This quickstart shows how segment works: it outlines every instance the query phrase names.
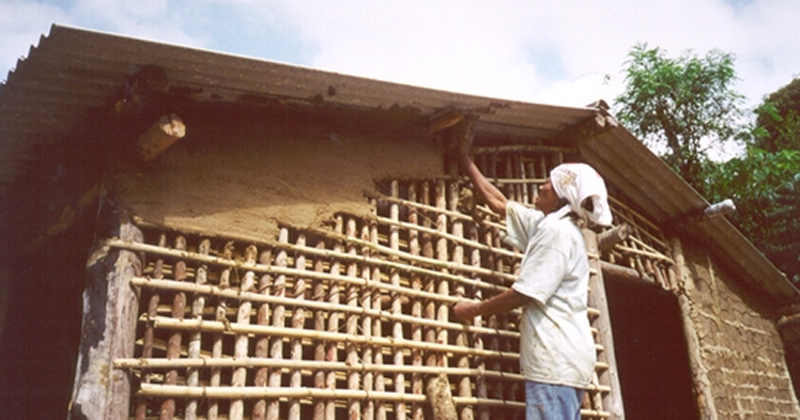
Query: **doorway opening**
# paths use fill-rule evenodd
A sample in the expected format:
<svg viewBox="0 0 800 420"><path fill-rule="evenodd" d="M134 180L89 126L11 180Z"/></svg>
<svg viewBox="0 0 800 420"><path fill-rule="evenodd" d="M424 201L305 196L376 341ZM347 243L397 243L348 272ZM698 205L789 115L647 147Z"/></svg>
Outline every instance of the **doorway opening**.
<svg viewBox="0 0 800 420"><path fill-rule="evenodd" d="M693 387L686 340L678 300L675 295L654 284L633 281L613 276L605 276L605 285L613 331L615 353L626 419L631 420L645 419L650 420L665 419L697 419L699 412L692 391Z"/></svg>

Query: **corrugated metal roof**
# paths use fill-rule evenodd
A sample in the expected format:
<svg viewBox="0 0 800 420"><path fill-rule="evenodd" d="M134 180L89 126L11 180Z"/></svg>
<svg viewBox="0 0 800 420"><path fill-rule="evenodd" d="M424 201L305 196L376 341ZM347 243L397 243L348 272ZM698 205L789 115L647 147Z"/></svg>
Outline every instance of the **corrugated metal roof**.
<svg viewBox="0 0 800 420"><path fill-rule="evenodd" d="M315 106L320 104L358 110L398 110L425 117L450 106L478 117L476 129L479 136L499 135L535 140L551 139L558 136L578 147L585 160L595 166L608 182L635 202L655 223L672 223L707 206L707 202L626 130L613 124L573 135L564 135L571 129L598 120L614 121L596 107L575 108L525 103L421 88L230 55L54 25L51 30L9 74L7 80L0 88L0 189L5 207L9 206L7 191L21 167L31 162L33 145L57 140L69 132L93 109L111 106L130 75L138 66L155 65L166 71L170 88L188 92L191 99L199 102L274 103ZM707 240L726 263L746 274L748 280L781 302L795 300L798 290L726 220L721 218L694 223L691 231Z"/></svg>

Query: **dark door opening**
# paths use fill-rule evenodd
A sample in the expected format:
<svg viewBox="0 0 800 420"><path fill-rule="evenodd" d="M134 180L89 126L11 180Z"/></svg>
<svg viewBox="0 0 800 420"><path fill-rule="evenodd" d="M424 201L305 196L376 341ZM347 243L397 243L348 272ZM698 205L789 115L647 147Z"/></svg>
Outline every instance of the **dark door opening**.
<svg viewBox="0 0 800 420"><path fill-rule="evenodd" d="M677 297L655 285L607 276L605 284L614 339L615 353L625 413L627 420L686 419L699 419L698 409L692 391L693 387L686 340L684 334L680 308Z"/></svg>

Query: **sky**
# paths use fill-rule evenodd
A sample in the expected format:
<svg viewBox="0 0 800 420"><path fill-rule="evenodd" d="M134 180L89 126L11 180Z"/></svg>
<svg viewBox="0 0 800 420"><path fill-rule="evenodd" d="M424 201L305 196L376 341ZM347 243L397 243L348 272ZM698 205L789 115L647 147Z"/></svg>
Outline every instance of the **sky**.
<svg viewBox="0 0 800 420"><path fill-rule="evenodd" d="M745 96L747 109L755 107L765 96L790 82L800 71L800 38L796 29L800 0L684 0L662 1L636 0L391 0L183 0L74 0L0 0L0 79L4 80L20 58L24 58L54 24L82 28L132 37L429 88L527 102L581 107L600 99L611 104L624 89L624 65L633 46L643 43L664 49L670 58L690 53L703 56L713 49L734 55L738 80L734 89Z"/></svg>

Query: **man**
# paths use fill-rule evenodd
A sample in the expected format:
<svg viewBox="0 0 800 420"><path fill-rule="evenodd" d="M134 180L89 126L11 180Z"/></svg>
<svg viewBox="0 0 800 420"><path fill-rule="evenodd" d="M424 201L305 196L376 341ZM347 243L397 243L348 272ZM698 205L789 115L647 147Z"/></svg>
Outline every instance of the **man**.
<svg viewBox="0 0 800 420"><path fill-rule="evenodd" d="M535 210L508 199L484 177L470 156L471 136L466 136L459 143L458 152L460 165L472 181L475 190L492 211L506 216L508 234L504 241L524 252L517 280L508 291L481 302L461 302L452 307L456 319L468 320L480 315L485 316L508 312L512 308L522 307L520 350L520 370L526 381L526 420L579 420L584 387L589 384L596 360L594 344L587 315L588 263L582 234L577 224L581 220L609 226L611 219L605 185L601 177L590 166L583 164L562 164L553 170L534 201Z"/></svg>

